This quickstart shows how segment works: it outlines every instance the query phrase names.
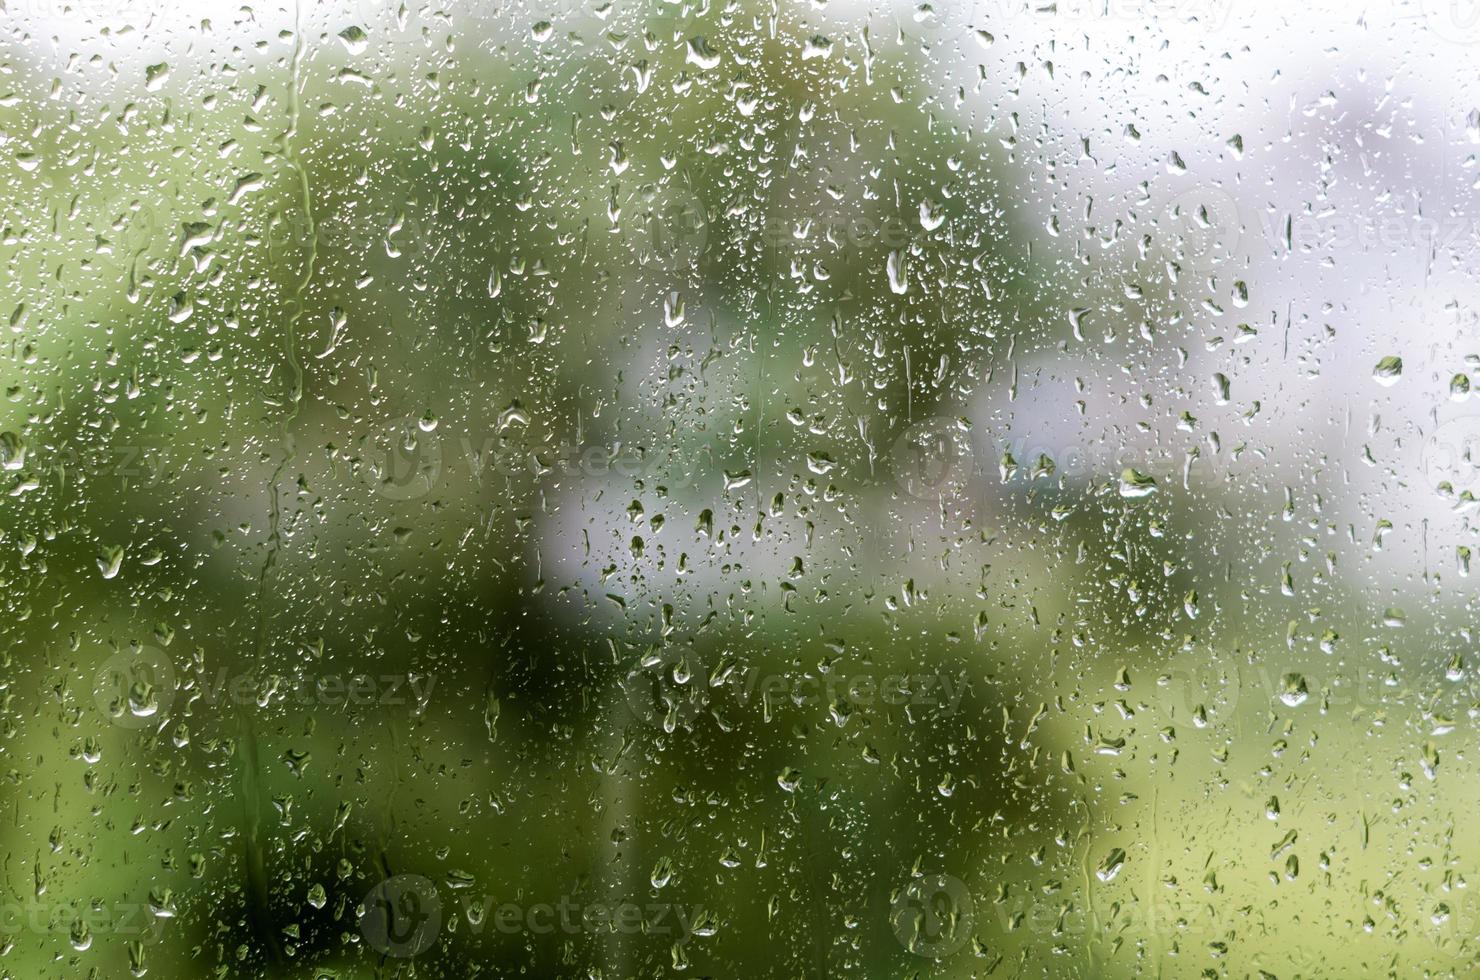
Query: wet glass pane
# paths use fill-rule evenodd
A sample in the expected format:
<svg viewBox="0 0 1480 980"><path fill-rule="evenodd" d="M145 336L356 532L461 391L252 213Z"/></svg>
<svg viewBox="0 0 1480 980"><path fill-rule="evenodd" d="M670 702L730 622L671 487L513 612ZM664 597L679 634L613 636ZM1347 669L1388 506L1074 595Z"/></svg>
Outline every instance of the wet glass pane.
<svg viewBox="0 0 1480 980"><path fill-rule="evenodd" d="M847 977L1471 977L1480 948L1473 772L1480 679L1472 579L1480 480L1478 208L1480 5L1460 0L1294 5L1252 0L590 0L559 2L4 0L0 8L0 604L0 977Z"/></svg>

